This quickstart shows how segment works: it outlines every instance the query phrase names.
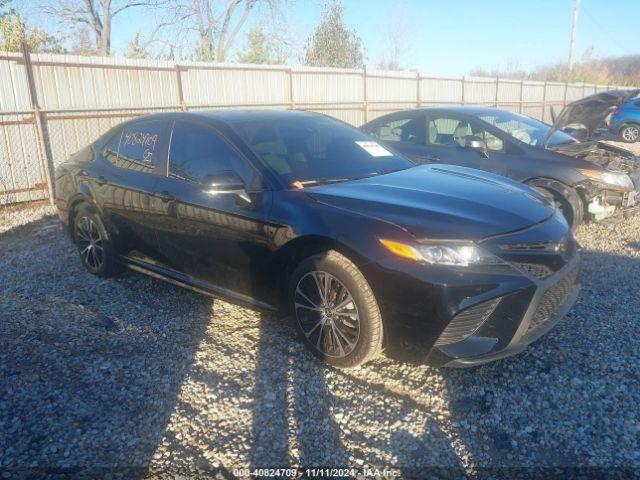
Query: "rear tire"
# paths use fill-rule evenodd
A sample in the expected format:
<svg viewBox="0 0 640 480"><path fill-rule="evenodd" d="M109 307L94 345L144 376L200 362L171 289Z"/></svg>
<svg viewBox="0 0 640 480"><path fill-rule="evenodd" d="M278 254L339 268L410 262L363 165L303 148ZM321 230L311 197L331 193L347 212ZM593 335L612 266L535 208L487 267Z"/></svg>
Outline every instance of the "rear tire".
<svg viewBox="0 0 640 480"><path fill-rule="evenodd" d="M637 142L640 138L640 126L635 124L626 124L621 127L619 131L619 136L622 141L626 143L633 143Z"/></svg>
<svg viewBox="0 0 640 480"><path fill-rule="evenodd" d="M78 208L73 220L73 238L79 253L81 261L86 270L95 275L101 277L110 277L120 272L122 268L110 236L95 209L88 204L82 204Z"/></svg>
<svg viewBox="0 0 640 480"><path fill-rule="evenodd" d="M294 271L289 281L289 298L290 310L302 339L309 349L317 356L333 366L344 368L356 367L378 356L382 350L383 330L382 318L375 296L364 276L350 260L336 251L331 250L305 259Z"/></svg>

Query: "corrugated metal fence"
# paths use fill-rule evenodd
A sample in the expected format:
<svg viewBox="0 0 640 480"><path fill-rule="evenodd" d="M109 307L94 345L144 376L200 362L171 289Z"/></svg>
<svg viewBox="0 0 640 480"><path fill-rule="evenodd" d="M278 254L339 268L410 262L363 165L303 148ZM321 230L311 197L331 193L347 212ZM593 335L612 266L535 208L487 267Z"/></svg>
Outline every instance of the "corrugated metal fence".
<svg viewBox="0 0 640 480"><path fill-rule="evenodd" d="M0 53L0 204L50 198L51 176L55 166L117 123L141 114L161 111L211 109L239 107L303 109L325 113L357 126L378 116L393 111L427 105L487 105L511 110L549 121L551 107L560 108L566 103L615 86L526 81L478 77L444 78L414 73L321 68L200 63L194 62L176 64L167 61L122 59L45 54L28 54L24 49L22 53Z"/></svg>

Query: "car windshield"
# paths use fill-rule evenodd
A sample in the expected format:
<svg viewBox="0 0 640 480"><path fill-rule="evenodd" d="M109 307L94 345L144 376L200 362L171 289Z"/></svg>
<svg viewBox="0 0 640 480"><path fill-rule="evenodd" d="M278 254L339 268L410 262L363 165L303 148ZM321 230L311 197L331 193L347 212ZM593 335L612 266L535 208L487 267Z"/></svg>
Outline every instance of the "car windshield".
<svg viewBox="0 0 640 480"><path fill-rule="evenodd" d="M383 174L416 166L407 159L387 149L355 129L324 116L295 117L244 121L231 124L233 129L265 164L280 177L286 185L299 188L305 185L343 181Z"/></svg>
<svg viewBox="0 0 640 480"><path fill-rule="evenodd" d="M510 112L502 111L497 111L480 115L479 118L505 132L511 136L531 146L542 148L546 136L551 126L535 119ZM557 131L552 134L548 144L550 146L556 146L561 144L574 143L577 141L572 137L561 131Z"/></svg>

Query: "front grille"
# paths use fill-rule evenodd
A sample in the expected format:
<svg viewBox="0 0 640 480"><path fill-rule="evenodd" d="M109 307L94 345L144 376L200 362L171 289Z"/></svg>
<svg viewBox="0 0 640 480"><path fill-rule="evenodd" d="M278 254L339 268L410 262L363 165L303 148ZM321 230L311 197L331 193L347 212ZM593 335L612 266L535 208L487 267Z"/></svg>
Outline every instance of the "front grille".
<svg viewBox="0 0 640 480"><path fill-rule="evenodd" d="M552 269L545 265L540 264L524 263L514 263L515 266L527 274L539 279L544 279L554 273Z"/></svg>
<svg viewBox="0 0 640 480"><path fill-rule="evenodd" d="M434 345L449 345L463 340L471 336L491 315L501 300L501 297L489 301L481 303L462 311L454 317L444 330Z"/></svg>
<svg viewBox="0 0 640 480"><path fill-rule="evenodd" d="M579 266L577 266L559 281L545 291L536 309L528 328L527 333L529 333L544 327L558 312L565 303L573 291L579 276Z"/></svg>

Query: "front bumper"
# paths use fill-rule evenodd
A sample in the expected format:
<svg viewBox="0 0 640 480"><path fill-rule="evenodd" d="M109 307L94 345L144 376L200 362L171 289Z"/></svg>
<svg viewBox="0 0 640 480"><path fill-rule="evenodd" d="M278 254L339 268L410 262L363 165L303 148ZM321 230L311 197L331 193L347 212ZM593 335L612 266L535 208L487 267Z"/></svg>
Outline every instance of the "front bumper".
<svg viewBox="0 0 640 480"><path fill-rule="evenodd" d="M557 218L526 230L487 240L484 245L493 252L506 247L513 248L502 256L511 265L508 269L478 268L455 269L394 258L387 258L362 267L362 271L373 289L383 316L385 328L385 348L389 356L407 361L434 365L463 367L481 364L520 352L529 344L553 328L574 304L578 295L580 259L578 248L566 224L558 213ZM560 253L535 252L535 246L550 239L568 239ZM533 249L525 252L527 245L534 245Z"/></svg>
<svg viewBox="0 0 640 480"><path fill-rule="evenodd" d="M530 344L541 337L553 328L563 318L576 302L580 290L579 277L579 258L576 254L573 260L563 269L539 284L519 325L509 342L504 348L495 349L491 346L498 343L499 339L484 335L490 325L484 324L479 331L470 337L457 344L434 348L427 358L432 363L452 367L466 367L478 365L510 356L521 352ZM490 319L488 321L502 322L501 318Z"/></svg>

